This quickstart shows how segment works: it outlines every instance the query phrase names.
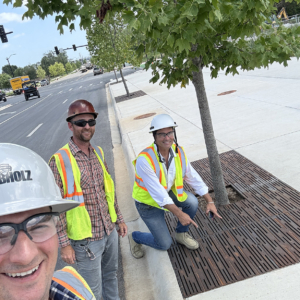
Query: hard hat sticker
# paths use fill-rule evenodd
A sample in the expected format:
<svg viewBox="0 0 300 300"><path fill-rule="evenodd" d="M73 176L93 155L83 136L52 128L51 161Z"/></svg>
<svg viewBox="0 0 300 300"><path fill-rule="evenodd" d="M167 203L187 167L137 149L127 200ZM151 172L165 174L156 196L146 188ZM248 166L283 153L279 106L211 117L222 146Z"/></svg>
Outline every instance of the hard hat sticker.
<svg viewBox="0 0 300 300"><path fill-rule="evenodd" d="M0 184L8 183L12 182L27 181L32 180L31 175L31 170L26 170L16 171L12 172L12 170L11 166L2 164L1 166L0 164Z"/></svg>
<svg viewBox="0 0 300 300"><path fill-rule="evenodd" d="M0 174L4 174L5 176L8 172L12 171L12 167L8 164L0 164Z"/></svg>

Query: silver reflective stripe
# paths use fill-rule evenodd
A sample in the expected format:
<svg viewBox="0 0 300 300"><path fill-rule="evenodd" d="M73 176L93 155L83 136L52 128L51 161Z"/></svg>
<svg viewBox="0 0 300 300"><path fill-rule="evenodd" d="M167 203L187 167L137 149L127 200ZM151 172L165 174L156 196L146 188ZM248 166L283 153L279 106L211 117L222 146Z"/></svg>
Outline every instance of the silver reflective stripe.
<svg viewBox="0 0 300 300"><path fill-rule="evenodd" d="M183 188L179 188L181 189L177 188L177 191L178 195L182 195L183 193Z"/></svg>
<svg viewBox="0 0 300 300"><path fill-rule="evenodd" d="M67 194L70 195L74 193L74 188L75 184L73 171L70 159L68 155L65 150L62 149L57 152L61 154L65 167L67 179ZM84 202L84 200L83 195L79 196L80 195L75 195L72 197L67 197L64 199L73 200L77 202L82 203Z"/></svg>
<svg viewBox="0 0 300 300"><path fill-rule="evenodd" d="M75 195L72 197L67 197L63 199L73 200L80 203L83 203L84 201L83 195L79 196L80 195Z"/></svg>
<svg viewBox="0 0 300 300"><path fill-rule="evenodd" d="M73 194L74 192L74 177L71 162L69 157L65 150L60 149L58 152L59 153L60 153L63 159L63 160L65 167L67 179L67 185L68 187L67 194Z"/></svg>
<svg viewBox="0 0 300 300"><path fill-rule="evenodd" d="M135 180L139 186L146 188L146 187L143 181L136 177L135 176Z"/></svg>
<svg viewBox="0 0 300 300"><path fill-rule="evenodd" d="M95 150L97 154L98 154L104 164L104 160L101 152L99 148L100 147L95 146L97 147L94 147Z"/></svg>
<svg viewBox="0 0 300 300"><path fill-rule="evenodd" d="M91 293L84 285L82 282L73 275L71 273L61 270L60 271L56 271L53 275L53 278L56 278L66 283L72 287L75 290L83 297L87 300L92 300L96 298L91 294Z"/></svg>
<svg viewBox="0 0 300 300"><path fill-rule="evenodd" d="M187 162L185 157L184 152L180 146L178 148L180 152L182 160L182 177L184 177L186 173L186 168Z"/></svg>
<svg viewBox="0 0 300 300"><path fill-rule="evenodd" d="M159 163L154 152L152 148L147 148L142 151L143 152L145 152L149 154L152 159L153 163L154 162L156 174L159 179L160 179L160 168Z"/></svg>

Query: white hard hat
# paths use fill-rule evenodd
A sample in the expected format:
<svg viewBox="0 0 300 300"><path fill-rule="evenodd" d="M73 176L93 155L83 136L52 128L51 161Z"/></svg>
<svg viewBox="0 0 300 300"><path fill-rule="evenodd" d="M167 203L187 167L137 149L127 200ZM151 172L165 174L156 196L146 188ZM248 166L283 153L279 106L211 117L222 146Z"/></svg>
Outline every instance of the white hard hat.
<svg viewBox="0 0 300 300"><path fill-rule="evenodd" d="M158 114L160 115L156 115L152 120L150 129L149 133L156 131L160 129L171 127L177 127L178 125L174 121L170 115L166 114Z"/></svg>
<svg viewBox="0 0 300 300"><path fill-rule="evenodd" d="M48 165L41 157L31 150L27 148L18 145L5 143L0 143L0 216L51 206L53 212L61 213L76 207L80 204L75 201L62 199L59 188L56 184L53 173Z"/></svg>

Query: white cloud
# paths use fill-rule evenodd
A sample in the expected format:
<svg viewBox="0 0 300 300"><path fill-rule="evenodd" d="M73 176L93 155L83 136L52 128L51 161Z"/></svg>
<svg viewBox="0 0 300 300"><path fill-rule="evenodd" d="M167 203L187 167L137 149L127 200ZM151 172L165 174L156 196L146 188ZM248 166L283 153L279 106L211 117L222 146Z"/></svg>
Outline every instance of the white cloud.
<svg viewBox="0 0 300 300"><path fill-rule="evenodd" d="M2 45L1 49L5 49L11 46L10 45L9 43L5 43L3 44Z"/></svg>
<svg viewBox="0 0 300 300"><path fill-rule="evenodd" d="M0 24L3 24L11 22L17 22L21 23L22 22L26 22L30 21L30 19L26 19L22 20L22 14L10 13L9 13L3 12L5 13L0 13Z"/></svg>
<svg viewBox="0 0 300 300"><path fill-rule="evenodd" d="M14 39L18 38L25 35L25 33L20 33L22 34L17 34L12 37Z"/></svg>

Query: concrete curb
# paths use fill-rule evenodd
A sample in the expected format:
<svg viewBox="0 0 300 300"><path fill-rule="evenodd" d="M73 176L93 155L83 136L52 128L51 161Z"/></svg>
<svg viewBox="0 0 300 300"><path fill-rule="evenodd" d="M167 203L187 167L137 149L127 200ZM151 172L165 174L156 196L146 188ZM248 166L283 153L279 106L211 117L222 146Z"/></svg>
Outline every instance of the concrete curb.
<svg viewBox="0 0 300 300"><path fill-rule="evenodd" d="M166 251L159 251L149 247L145 247L145 258L147 262L148 269L151 276L154 294L152 299L177 300L181 300L183 299L176 277L175 273L172 266L168 255ZM109 83L108 83L110 95L112 100L121 137L121 141L124 154L126 161L128 171L131 184L133 187L135 173L134 168L131 162L135 159L135 154L129 138L122 128L122 118L120 112L117 107L114 95ZM139 216L138 220L131 222L135 230L148 231L145 224Z"/></svg>

